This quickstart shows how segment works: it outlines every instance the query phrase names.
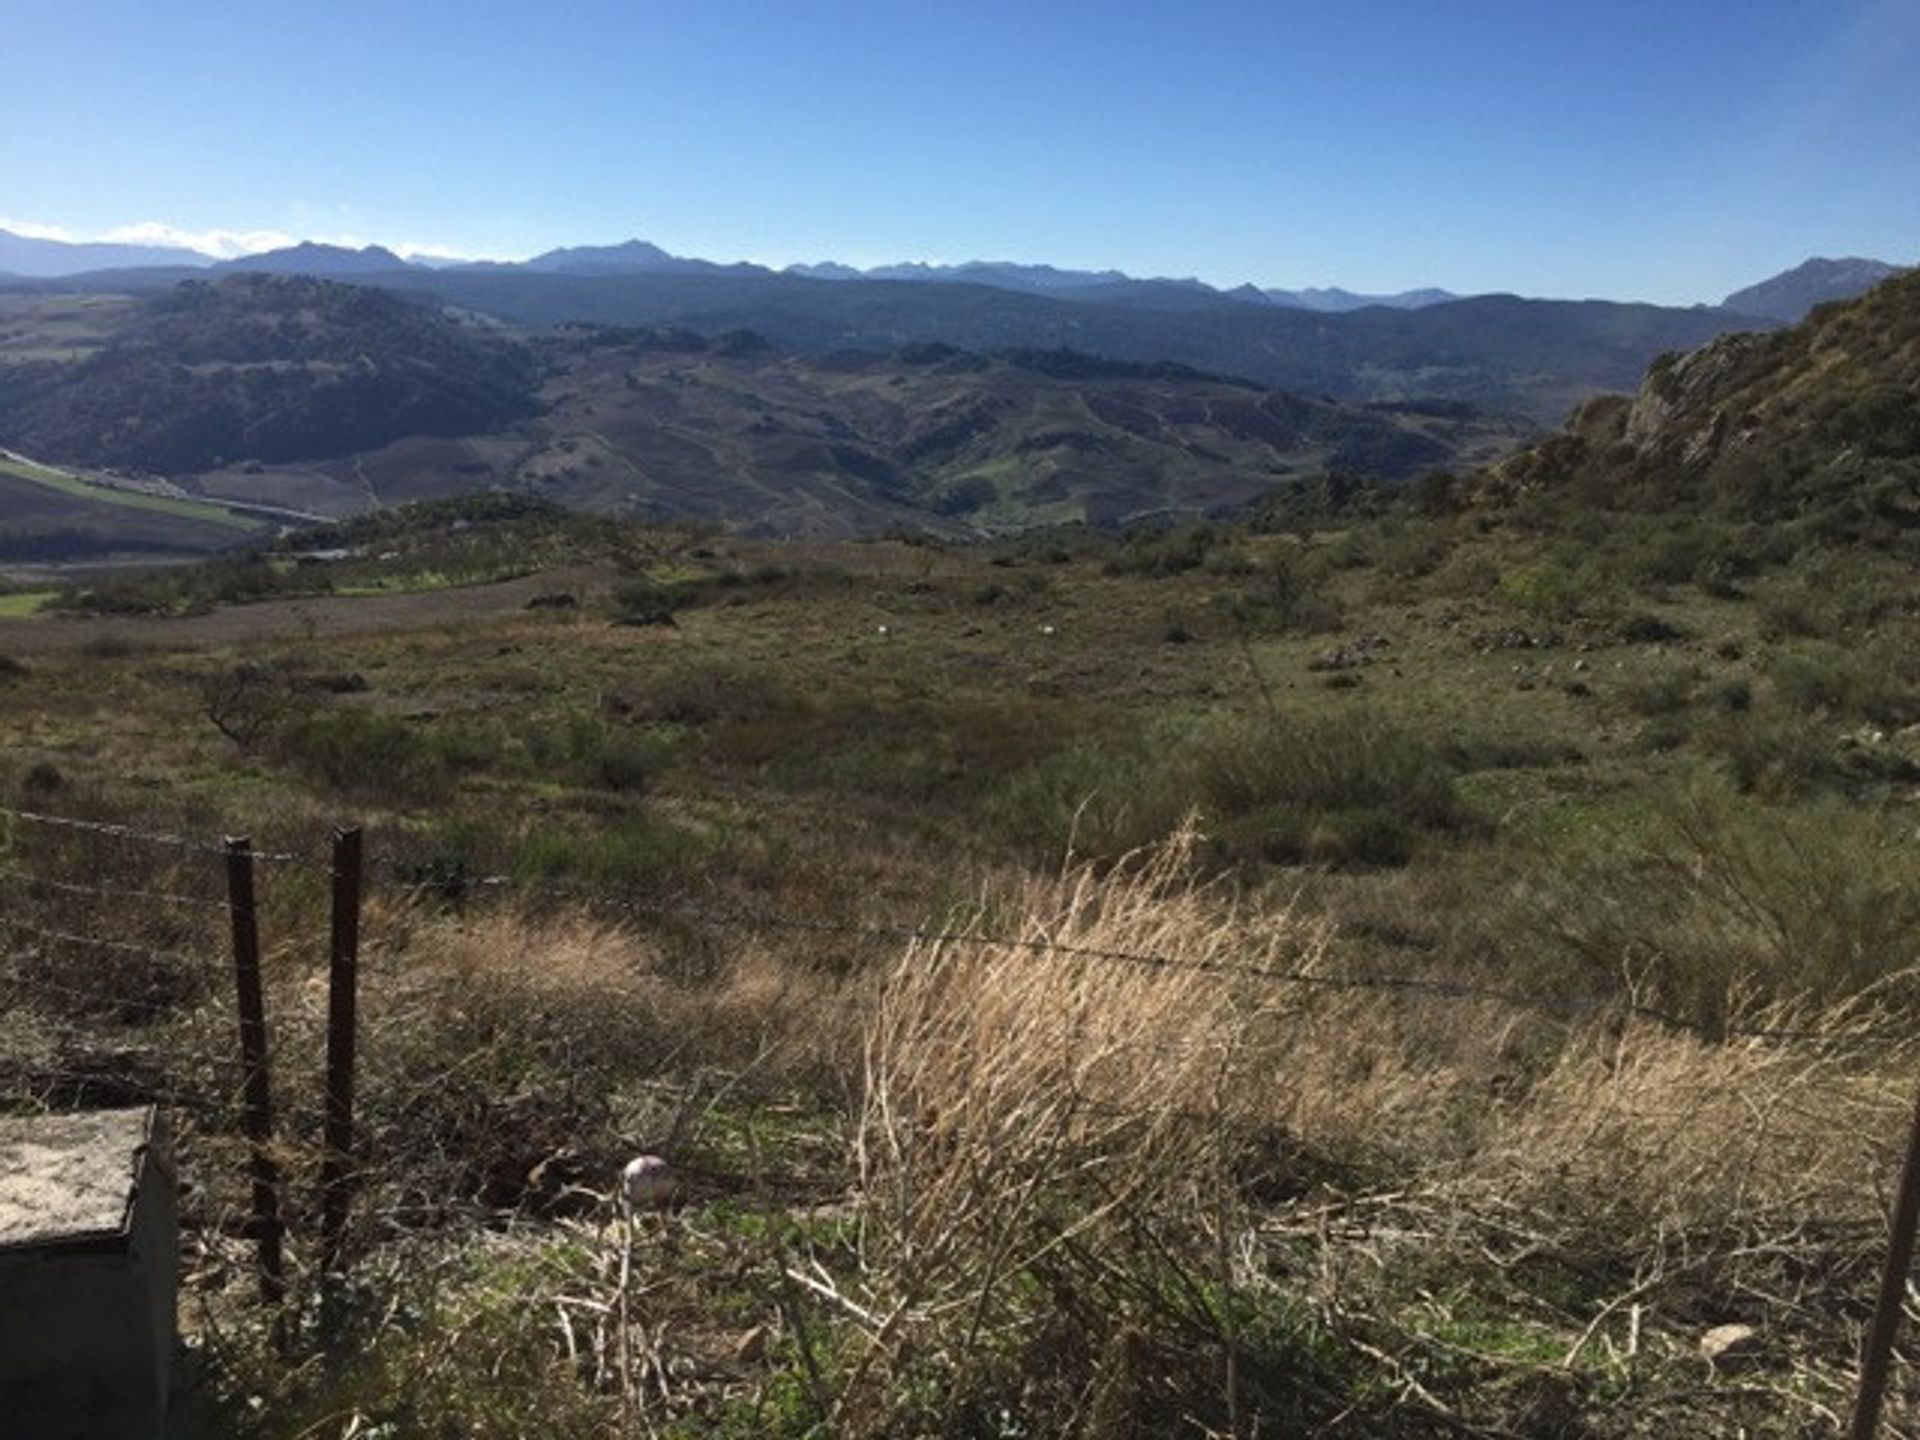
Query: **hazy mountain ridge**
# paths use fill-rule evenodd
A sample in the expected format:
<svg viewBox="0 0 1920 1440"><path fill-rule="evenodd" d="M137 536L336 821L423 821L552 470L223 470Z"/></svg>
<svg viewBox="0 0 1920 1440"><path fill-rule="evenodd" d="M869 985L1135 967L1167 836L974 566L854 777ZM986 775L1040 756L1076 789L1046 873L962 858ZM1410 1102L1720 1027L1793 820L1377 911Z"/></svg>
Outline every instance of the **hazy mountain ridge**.
<svg viewBox="0 0 1920 1440"><path fill-rule="evenodd" d="M214 258L186 248L106 242L72 242L24 236L0 228L0 273L32 278L58 278L100 270L160 266L204 267L212 264Z"/></svg>
<svg viewBox="0 0 1920 1440"><path fill-rule="evenodd" d="M944 343L975 351L1063 347L1134 361L1170 360L1209 372L1242 376L1264 385L1358 401L1445 397L1554 424L1595 391L1633 388L1651 358L1664 350L1693 347L1729 329L1770 323L1713 311L1489 296L1407 311L1374 307L1337 315L1259 304L1143 282L1084 290L1071 300L974 284L812 280L790 275L690 274L543 276L517 272L410 272L382 281L403 290L535 328L573 322L635 326L679 324L710 335L746 327L784 348L815 353L850 348L888 351L910 343Z"/></svg>
<svg viewBox="0 0 1920 1440"><path fill-rule="evenodd" d="M187 248L31 239L0 230L0 274L47 279L118 268L203 267L331 276L417 268L608 276L627 274L689 274L782 275L830 281L868 280L982 284L1028 294L1065 296L1117 286L1180 287L1206 295L1336 314L1373 306L1411 310L1464 298L1440 287L1419 287L1392 293L1359 293L1336 286L1301 288L1211 285L1193 277L1136 276L1114 269L1086 270L1029 262L970 260L956 263L905 261L862 268L834 260L790 264L778 271L749 261L725 262L676 255L645 239L555 248L519 262L416 254L406 258L375 244L358 249L310 240L225 261ZM1875 260L1814 258L1788 271L1729 294L1720 307L1742 314L1793 321L1818 301L1853 296L1901 268Z"/></svg>
<svg viewBox="0 0 1920 1440"><path fill-rule="evenodd" d="M450 305L534 330L569 323L685 327L710 335L750 328L782 348L814 354L852 348L885 352L912 343L945 343L976 351L1066 348L1133 361L1169 360L1211 373L1239 375L1267 386L1357 401L1447 398L1553 425L1595 392L1633 389L1655 354L1693 347L1733 328L1768 328L1772 322L1721 311L1484 296L1409 310L1372 307L1341 313L1323 313L1220 296L1178 285L1130 282L1083 287L1070 298L953 282L826 281L755 271L552 274L517 268L412 268L353 276L436 305ZM135 270L7 285L37 293L143 293L171 285L192 271Z"/></svg>
<svg viewBox="0 0 1920 1440"><path fill-rule="evenodd" d="M1402 309L1415 309L1465 298L1446 290L1432 287L1418 288L1391 294L1360 294L1336 287L1311 287L1300 290L1269 288L1258 292L1275 303L1324 312L1337 313L1374 306Z"/></svg>
<svg viewBox="0 0 1920 1440"><path fill-rule="evenodd" d="M1791 269L1728 295L1722 303L1725 308L1794 323L1804 318L1816 305L1830 301L1854 298L1906 268L1871 259L1852 257L1835 260L1816 256Z"/></svg>
<svg viewBox="0 0 1920 1440"><path fill-rule="evenodd" d="M297 245L220 262L213 268L222 273L256 273L336 279L354 279L412 268L407 261L385 247L370 245L358 249L323 243L303 242Z"/></svg>

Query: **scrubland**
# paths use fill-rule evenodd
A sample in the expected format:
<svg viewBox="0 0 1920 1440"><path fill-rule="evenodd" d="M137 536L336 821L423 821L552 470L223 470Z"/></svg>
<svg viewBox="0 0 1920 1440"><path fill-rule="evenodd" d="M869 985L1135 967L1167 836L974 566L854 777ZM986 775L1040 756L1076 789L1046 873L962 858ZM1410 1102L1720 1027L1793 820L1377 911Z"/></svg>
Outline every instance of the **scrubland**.
<svg viewBox="0 0 1920 1440"><path fill-rule="evenodd" d="M16 1109L157 1098L180 1118L194 1433L250 1435L1797 1435L1842 1429L1910 1102L1920 899L1920 647L1906 532L1842 537L1668 516L1482 508L1435 485L1397 506L1111 539L1064 531L986 545L784 545L511 511L393 520L341 566L230 565L99 584L0 628L6 923L0 1098ZM26 818L106 821L203 843L244 831L264 852L262 919L295 1272L287 1350L253 1294L218 855ZM359 1171L344 1335L327 1354L316 1331L314 1175L325 998L327 828L366 827ZM609 1197L624 1159L661 1152L683 1177L675 1206L628 1226ZM1714 1361L1701 1337L1731 1323L1754 1333ZM1917 1423L1903 1371L1892 1423Z"/></svg>

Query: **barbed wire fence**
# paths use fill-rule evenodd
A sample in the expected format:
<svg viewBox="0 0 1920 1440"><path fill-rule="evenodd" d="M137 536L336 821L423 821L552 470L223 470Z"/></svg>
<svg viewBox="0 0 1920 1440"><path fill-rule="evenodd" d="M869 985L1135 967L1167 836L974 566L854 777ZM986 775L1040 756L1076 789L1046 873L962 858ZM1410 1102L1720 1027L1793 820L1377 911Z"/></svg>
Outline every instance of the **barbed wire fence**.
<svg viewBox="0 0 1920 1440"><path fill-rule="evenodd" d="M191 1049L213 1078L211 1096L159 1073L128 1079L93 1061L66 1069L58 1052L11 1074L0 1043L0 1084L21 1093L0 1100L67 1109L137 1097L197 1113L209 1127L227 1126L237 1105L247 1145L251 1214L243 1231L257 1245L261 1297L276 1308L286 1300L282 1169L294 1164L319 1169L321 1333L332 1333L330 1310L346 1261L344 1235L355 1182L353 1116L357 973L365 860L359 829L336 830L330 854L255 849L243 838L210 839L118 822L0 806L0 991L20 1001L55 999L80 1017L107 1018L135 1030L175 1018L193 1029ZM1072 963L1097 963L1209 974L1238 984L1415 997L1447 1003L1496 1005L1559 1023L1636 1019L1716 1042L1912 1048L1907 1029L1848 1030L1840 1043L1832 1029L1701 1024L1635 997L1550 996L1436 976L1261 965L1093 945L992 929L978 913L944 924L815 918L683 895L649 896L508 873L431 875L420 857L386 856L387 892L400 901L458 906L501 899L582 910L620 922L842 939L875 946L976 947ZM325 1134L318 1143L288 1140L274 1126L261 963L320 953L323 939L329 962ZM1900 1183L1878 1310L1863 1354L1859 1417L1878 1407L1920 1212L1920 1124L1917 1120ZM299 873L305 898L323 883L331 899L328 923L261 944L255 867ZM30 866L34 856L61 848L22 842L34 834L163 852L174 862L146 868L151 883L119 885L96 853L81 847L82 873L48 873ZM143 906L148 940L111 932L114 905ZM194 857L205 862L203 879L224 887L190 888Z"/></svg>

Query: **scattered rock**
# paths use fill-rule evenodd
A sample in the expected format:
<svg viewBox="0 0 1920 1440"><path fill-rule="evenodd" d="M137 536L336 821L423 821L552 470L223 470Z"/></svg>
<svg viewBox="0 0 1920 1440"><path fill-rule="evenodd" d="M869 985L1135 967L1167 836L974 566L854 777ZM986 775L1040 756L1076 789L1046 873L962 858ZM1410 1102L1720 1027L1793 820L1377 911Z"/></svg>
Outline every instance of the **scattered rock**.
<svg viewBox="0 0 1920 1440"><path fill-rule="evenodd" d="M297 677L290 681L289 688L297 693L354 694L367 692L371 687L363 676L356 672L309 675Z"/></svg>
<svg viewBox="0 0 1920 1440"><path fill-rule="evenodd" d="M1617 632L1619 638L1630 643L1656 644L1685 638L1685 632L1675 625L1661 617L1651 614L1643 613L1629 617L1620 623Z"/></svg>
<svg viewBox="0 0 1920 1440"><path fill-rule="evenodd" d="M1758 1356L1762 1348L1759 1334L1755 1327L1743 1324L1731 1323L1714 1327L1703 1334L1699 1342L1699 1350L1703 1358L1711 1365L1749 1360Z"/></svg>
<svg viewBox="0 0 1920 1440"><path fill-rule="evenodd" d="M1550 631L1535 632L1515 627L1507 627L1499 630L1484 632L1478 637L1477 644L1481 653L1499 650L1558 648L1563 642L1563 638L1558 632Z"/></svg>
<svg viewBox="0 0 1920 1440"><path fill-rule="evenodd" d="M578 604L577 596L569 592L550 592L535 595L526 602L525 608L530 610L543 609L551 609L555 610L575 608Z"/></svg>
<svg viewBox="0 0 1920 1440"><path fill-rule="evenodd" d="M1321 653L1307 662L1308 671L1343 671L1373 664L1378 656L1373 652L1391 645L1385 636L1377 635L1359 637Z"/></svg>
<svg viewBox="0 0 1920 1440"><path fill-rule="evenodd" d="M755 1364L762 1360L766 1352L769 1338L766 1325L756 1325L745 1332L735 1341L733 1349L734 1359L740 1364Z"/></svg>

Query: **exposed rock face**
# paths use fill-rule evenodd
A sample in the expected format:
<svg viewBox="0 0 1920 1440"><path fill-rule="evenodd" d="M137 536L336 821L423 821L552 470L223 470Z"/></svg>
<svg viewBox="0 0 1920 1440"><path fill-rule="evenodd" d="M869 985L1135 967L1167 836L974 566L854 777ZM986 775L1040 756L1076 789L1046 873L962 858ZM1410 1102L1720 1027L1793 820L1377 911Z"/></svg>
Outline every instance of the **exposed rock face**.
<svg viewBox="0 0 1920 1440"><path fill-rule="evenodd" d="M1769 337L1748 333L1728 335L1694 351L1656 361L1628 409L1623 437L1638 450L1657 444L1690 465L1706 461L1716 452L1726 433L1726 413L1716 402L1736 385L1741 374L1766 352Z"/></svg>

